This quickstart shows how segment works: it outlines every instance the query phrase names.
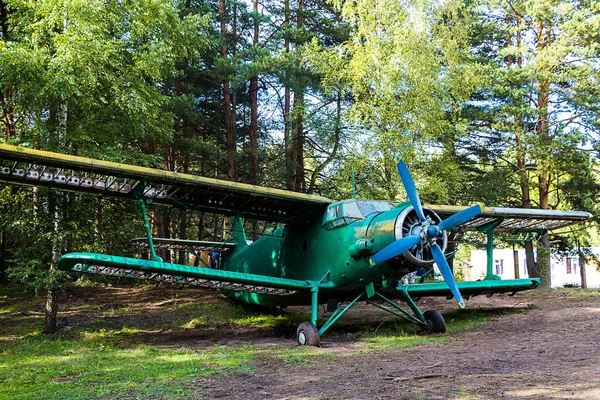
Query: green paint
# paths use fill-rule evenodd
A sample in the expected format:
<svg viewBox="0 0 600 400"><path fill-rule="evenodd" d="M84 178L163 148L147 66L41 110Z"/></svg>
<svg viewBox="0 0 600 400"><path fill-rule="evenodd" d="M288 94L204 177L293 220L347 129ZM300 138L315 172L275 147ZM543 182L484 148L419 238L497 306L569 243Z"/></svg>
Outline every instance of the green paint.
<svg viewBox="0 0 600 400"><path fill-rule="evenodd" d="M310 290L313 285L318 283L313 282L246 273L242 273L224 270L218 270L188 266L163 262L92 253L71 253L63 256L59 262L59 269L64 270L72 270L79 265L84 264L84 268L92 268L92 266L102 266L116 268L123 268L135 271L141 271L150 273L167 274L176 277L187 277L253 285L262 285L275 288L292 289L299 289ZM329 283L322 283L322 287L327 287Z"/></svg>
<svg viewBox="0 0 600 400"><path fill-rule="evenodd" d="M320 336L329 329L332 325L364 295L364 293L360 293L355 299L350 302L351 303L346 304L346 302L342 303L332 314L329 318L323 325L319 331Z"/></svg>
<svg viewBox="0 0 600 400"><path fill-rule="evenodd" d="M317 327L318 313L318 287L314 286L311 290L311 321L315 327Z"/></svg>
<svg viewBox="0 0 600 400"><path fill-rule="evenodd" d="M143 199L139 199L138 204L140 207L143 219L144 225L145 230L148 243L148 247L150 251L151 259L152 261L156 261L161 262L164 260L156 254L154 246L152 237L151 230L148 219L145 205L145 201Z"/></svg>
<svg viewBox="0 0 600 400"><path fill-rule="evenodd" d="M486 280L476 281L456 282L461 293L466 297L476 295L494 293L509 293L538 288L540 282L539 278L527 278L529 279L505 280ZM452 295L446 283L440 282L438 283L430 283L403 285L398 285L398 290L414 297L431 296L445 296Z"/></svg>
<svg viewBox="0 0 600 400"><path fill-rule="evenodd" d="M232 231L231 242L236 244L238 246L247 246L247 239L242 218L238 216L231 217L232 227Z"/></svg>
<svg viewBox="0 0 600 400"><path fill-rule="evenodd" d="M494 244L494 231L503 221L503 219L499 219L488 224L478 229L480 232L485 233L487 237L486 248L486 275L485 280L497 280L502 279L493 273L493 264L494 260L493 256Z"/></svg>

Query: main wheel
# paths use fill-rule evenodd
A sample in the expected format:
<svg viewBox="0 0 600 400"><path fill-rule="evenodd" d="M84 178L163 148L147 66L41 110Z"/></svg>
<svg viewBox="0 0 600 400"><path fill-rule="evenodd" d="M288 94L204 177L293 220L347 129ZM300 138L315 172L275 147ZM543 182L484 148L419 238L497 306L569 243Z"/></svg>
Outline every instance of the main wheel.
<svg viewBox="0 0 600 400"><path fill-rule="evenodd" d="M310 322L302 322L297 329L297 336L298 344L301 345L320 347L320 336L318 331L316 327Z"/></svg>
<svg viewBox="0 0 600 400"><path fill-rule="evenodd" d="M423 329L425 333L446 333L446 324L444 319L442 315L438 312L434 310L427 310L423 315L425 319L426 327Z"/></svg>

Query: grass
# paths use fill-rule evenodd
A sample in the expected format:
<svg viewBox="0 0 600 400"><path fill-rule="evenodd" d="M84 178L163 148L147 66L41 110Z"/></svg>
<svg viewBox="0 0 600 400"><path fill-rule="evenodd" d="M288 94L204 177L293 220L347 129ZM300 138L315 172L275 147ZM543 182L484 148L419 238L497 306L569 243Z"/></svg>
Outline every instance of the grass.
<svg viewBox="0 0 600 400"><path fill-rule="evenodd" d="M555 290L561 293L564 293L572 297L577 298L583 298L596 297L600 296L600 290L596 289L590 289L570 288L560 288Z"/></svg>
<svg viewBox="0 0 600 400"><path fill-rule="evenodd" d="M497 310L468 309L445 314L449 333L442 335L419 335L414 325L396 320L377 325L361 325L358 333L349 335L350 327L341 320L328 335L348 335L355 344L349 353L332 352L322 348L295 347L291 337L289 346L231 346L211 345L207 347L197 347L186 343L185 347L171 348L168 343L159 333L151 343L144 334L149 325L159 322L171 332L185 332L195 329L229 328L238 329L258 328L267 334L284 330L292 333L300 322L310 318L305 313L259 313L225 301L198 301L173 291L173 297L162 302L137 301L127 305L109 303L111 307L97 303L72 305L72 310L86 315L85 322L51 336L41 334L43 298L13 293L0 288L0 399L19 399L42 398L46 399L135 398L189 398L191 389L193 396L198 397L196 380L224 373L248 373L254 370L258 358L271 360L268 364L279 363L289 367L307 364L329 364L344 362L344 358L359 352L365 354L425 344L437 344L449 340L458 332L479 326L498 314ZM143 318L152 312L155 319L148 321Z"/></svg>
<svg viewBox="0 0 600 400"><path fill-rule="evenodd" d="M310 319L309 314L303 313L273 314L267 309L262 312L255 312L246 310L243 306L235 304L225 307L221 304L196 304L190 306L186 305L178 307L178 311L191 312L195 315L192 319L180 321L178 328L192 329L222 327L226 326L232 328L243 326L261 328L271 330L283 327L296 326L302 322Z"/></svg>
<svg viewBox="0 0 600 400"><path fill-rule="evenodd" d="M464 309L448 313L444 316L447 323L447 330L446 334L427 335L417 334L418 329L413 325L401 320L395 320L391 323L378 327L374 330L370 327L366 327L362 334L367 343L364 347L364 353L371 353L386 350L399 349L421 345L442 343L450 339L456 334L463 331L475 328L486 323L490 315L497 314L498 310L488 309L484 310L480 309ZM518 308L513 311L518 313Z"/></svg>
<svg viewBox="0 0 600 400"><path fill-rule="evenodd" d="M28 399L32 398L55 399L82 399L106 397L132 398L154 396L165 398L176 398L184 392L184 385L198 377L206 377L226 371L247 372L252 370L251 364L256 350L250 346L234 347L216 346L206 349L169 349L153 347L143 344L131 344L129 337L137 331L125 329L121 332L73 332L61 333L54 337L48 337L35 332L12 344L3 347L0 353L0 399Z"/></svg>

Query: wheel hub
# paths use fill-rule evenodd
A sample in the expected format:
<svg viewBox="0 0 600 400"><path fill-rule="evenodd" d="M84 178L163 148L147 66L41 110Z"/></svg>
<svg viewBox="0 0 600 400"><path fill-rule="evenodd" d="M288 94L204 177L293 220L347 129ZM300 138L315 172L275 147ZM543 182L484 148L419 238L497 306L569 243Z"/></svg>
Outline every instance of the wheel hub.
<svg viewBox="0 0 600 400"><path fill-rule="evenodd" d="M306 333L304 331L300 331L300 333L298 335L298 340L301 345L306 345L307 341Z"/></svg>

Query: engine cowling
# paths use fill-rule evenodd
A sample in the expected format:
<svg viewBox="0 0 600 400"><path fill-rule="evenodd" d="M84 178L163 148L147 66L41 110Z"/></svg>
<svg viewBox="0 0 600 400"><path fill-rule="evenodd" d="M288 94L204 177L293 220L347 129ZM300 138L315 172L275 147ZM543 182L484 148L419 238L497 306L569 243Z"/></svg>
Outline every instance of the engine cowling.
<svg viewBox="0 0 600 400"><path fill-rule="evenodd" d="M421 224L414 209L410 204L398 211L398 209L394 210L397 213L395 218L387 212L381 214L372 219L367 230L367 236L374 239L374 250L378 251L394 241L413 235L420 235L427 225ZM430 249L433 243L437 243L444 252L446 250L447 242L447 236L444 231L440 236L430 241L426 240L422 240L418 245L396 257L386 261L388 265L395 268L399 268L406 265L406 263L418 268L423 267L430 268L435 262ZM441 218L432 210L426 207L422 207L426 217L433 224L437 224L441 222Z"/></svg>
<svg viewBox="0 0 600 400"><path fill-rule="evenodd" d="M394 232L396 240L412 235L421 234L424 228L420 222L413 207L409 206L402 211L395 220ZM430 267L435 263L430 249L432 242L426 241L421 241L421 243L402 254L406 261L413 265L420 267ZM441 222L441 218L432 210L423 206L423 211L426 218L431 220L436 225ZM444 253L447 246L447 235L445 230L441 235L433 240L439 245Z"/></svg>

